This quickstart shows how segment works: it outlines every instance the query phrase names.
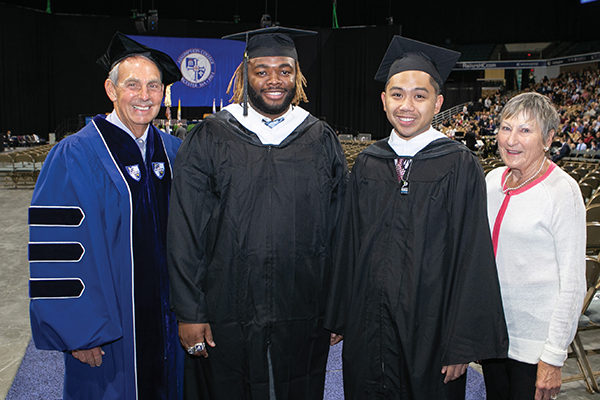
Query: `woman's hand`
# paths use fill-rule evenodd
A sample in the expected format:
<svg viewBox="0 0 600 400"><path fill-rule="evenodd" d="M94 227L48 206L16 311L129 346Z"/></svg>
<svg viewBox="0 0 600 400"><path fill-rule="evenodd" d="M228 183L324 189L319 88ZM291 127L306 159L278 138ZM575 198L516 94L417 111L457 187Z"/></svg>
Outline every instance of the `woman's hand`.
<svg viewBox="0 0 600 400"><path fill-rule="evenodd" d="M560 391L561 383L561 368L546 363L542 361L538 361L536 384L535 400L546 400L555 399Z"/></svg>

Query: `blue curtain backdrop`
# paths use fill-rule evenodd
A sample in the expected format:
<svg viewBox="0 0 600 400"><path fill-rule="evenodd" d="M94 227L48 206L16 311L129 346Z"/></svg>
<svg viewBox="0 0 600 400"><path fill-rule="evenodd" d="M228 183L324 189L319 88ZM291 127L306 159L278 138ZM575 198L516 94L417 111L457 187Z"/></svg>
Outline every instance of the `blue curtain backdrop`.
<svg viewBox="0 0 600 400"><path fill-rule="evenodd" d="M172 107L176 107L180 99L181 105L186 107L213 106L213 100L218 108L220 104L227 105L231 96L226 94L228 84L236 68L242 60L245 42L219 39L204 39L149 36L127 35L132 39L149 47L160 50L168 54L178 65L183 76L182 80L173 84L171 88L171 95Z"/></svg>

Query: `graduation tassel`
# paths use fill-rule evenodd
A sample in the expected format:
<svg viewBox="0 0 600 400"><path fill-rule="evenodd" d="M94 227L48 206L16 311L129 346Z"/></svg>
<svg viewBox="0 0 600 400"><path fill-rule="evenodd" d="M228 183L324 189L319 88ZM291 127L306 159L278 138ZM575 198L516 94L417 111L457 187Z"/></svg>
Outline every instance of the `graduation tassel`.
<svg viewBox="0 0 600 400"><path fill-rule="evenodd" d="M217 99L213 98L212 107L212 112L213 114L216 113L216 100Z"/></svg>
<svg viewBox="0 0 600 400"><path fill-rule="evenodd" d="M248 55L246 50L244 54L243 65L243 116L247 116L248 114Z"/></svg>
<svg viewBox="0 0 600 400"><path fill-rule="evenodd" d="M165 115L168 121L167 124L170 125L171 117L171 112L170 108L172 105L171 94L171 90L172 84L166 86L164 99L165 111Z"/></svg>

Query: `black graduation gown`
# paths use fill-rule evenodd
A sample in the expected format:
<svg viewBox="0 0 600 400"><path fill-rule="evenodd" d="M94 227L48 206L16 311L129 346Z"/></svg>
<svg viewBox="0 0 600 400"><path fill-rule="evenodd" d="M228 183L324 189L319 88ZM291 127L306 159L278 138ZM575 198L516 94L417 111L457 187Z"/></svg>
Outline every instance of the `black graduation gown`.
<svg viewBox="0 0 600 400"><path fill-rule="evenodd" d="M199 398L216 399L268 399L269 393L268 348L271 354L274 387L278 400L322 398L328 349L328 333L322 326L326 295L326 283L332 260L333 231L340 213L347 170L341 145L329 126L310 115L279 145L263 145L255 134L246 129L228 111L222 111L208 118L192 130L181 147L176 160L168 230L168 250L171 286L171 304L181 322L210 322L216 346L208 350L209 358L194 357L194 367L189 356L186 366L186 392L189 397L197 390ZM198 385L190 390L190 367Z"/></svg>
<svg viewBox="0 0 600 400"><path fill-rule="evenodd" d="M401 194L394 164L395 154L385 139L374 144L357 156L350 179L325 326L333 331L344 335L343 362L345 399L452 399L453 385L464 385L464 380L443 385L442 366L463 363L488 358L506 356L508 342L486 210L486 196L484 176L476 158L462 145L448 139L435 140L414 156L409 176L409 194Z"/></svg>

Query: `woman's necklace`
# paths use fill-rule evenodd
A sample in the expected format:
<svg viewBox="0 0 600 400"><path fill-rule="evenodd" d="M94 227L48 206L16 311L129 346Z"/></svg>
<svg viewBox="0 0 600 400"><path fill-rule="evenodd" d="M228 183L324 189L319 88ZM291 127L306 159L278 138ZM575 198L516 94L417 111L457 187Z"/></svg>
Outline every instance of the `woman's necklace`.
<svg viewBox="0 0 600 400"><path fill-rule="evenodd" d="M546 159L545 157L544 157L537 171L529 178L517 186L516 187L508 188L508 187L502 190L503 194L517 190L524 186L535 178L541 171L545 163ZM504 184L506 184L507 183L510 176L512 173L512 169L507 175L505 179Z"/></svg>

